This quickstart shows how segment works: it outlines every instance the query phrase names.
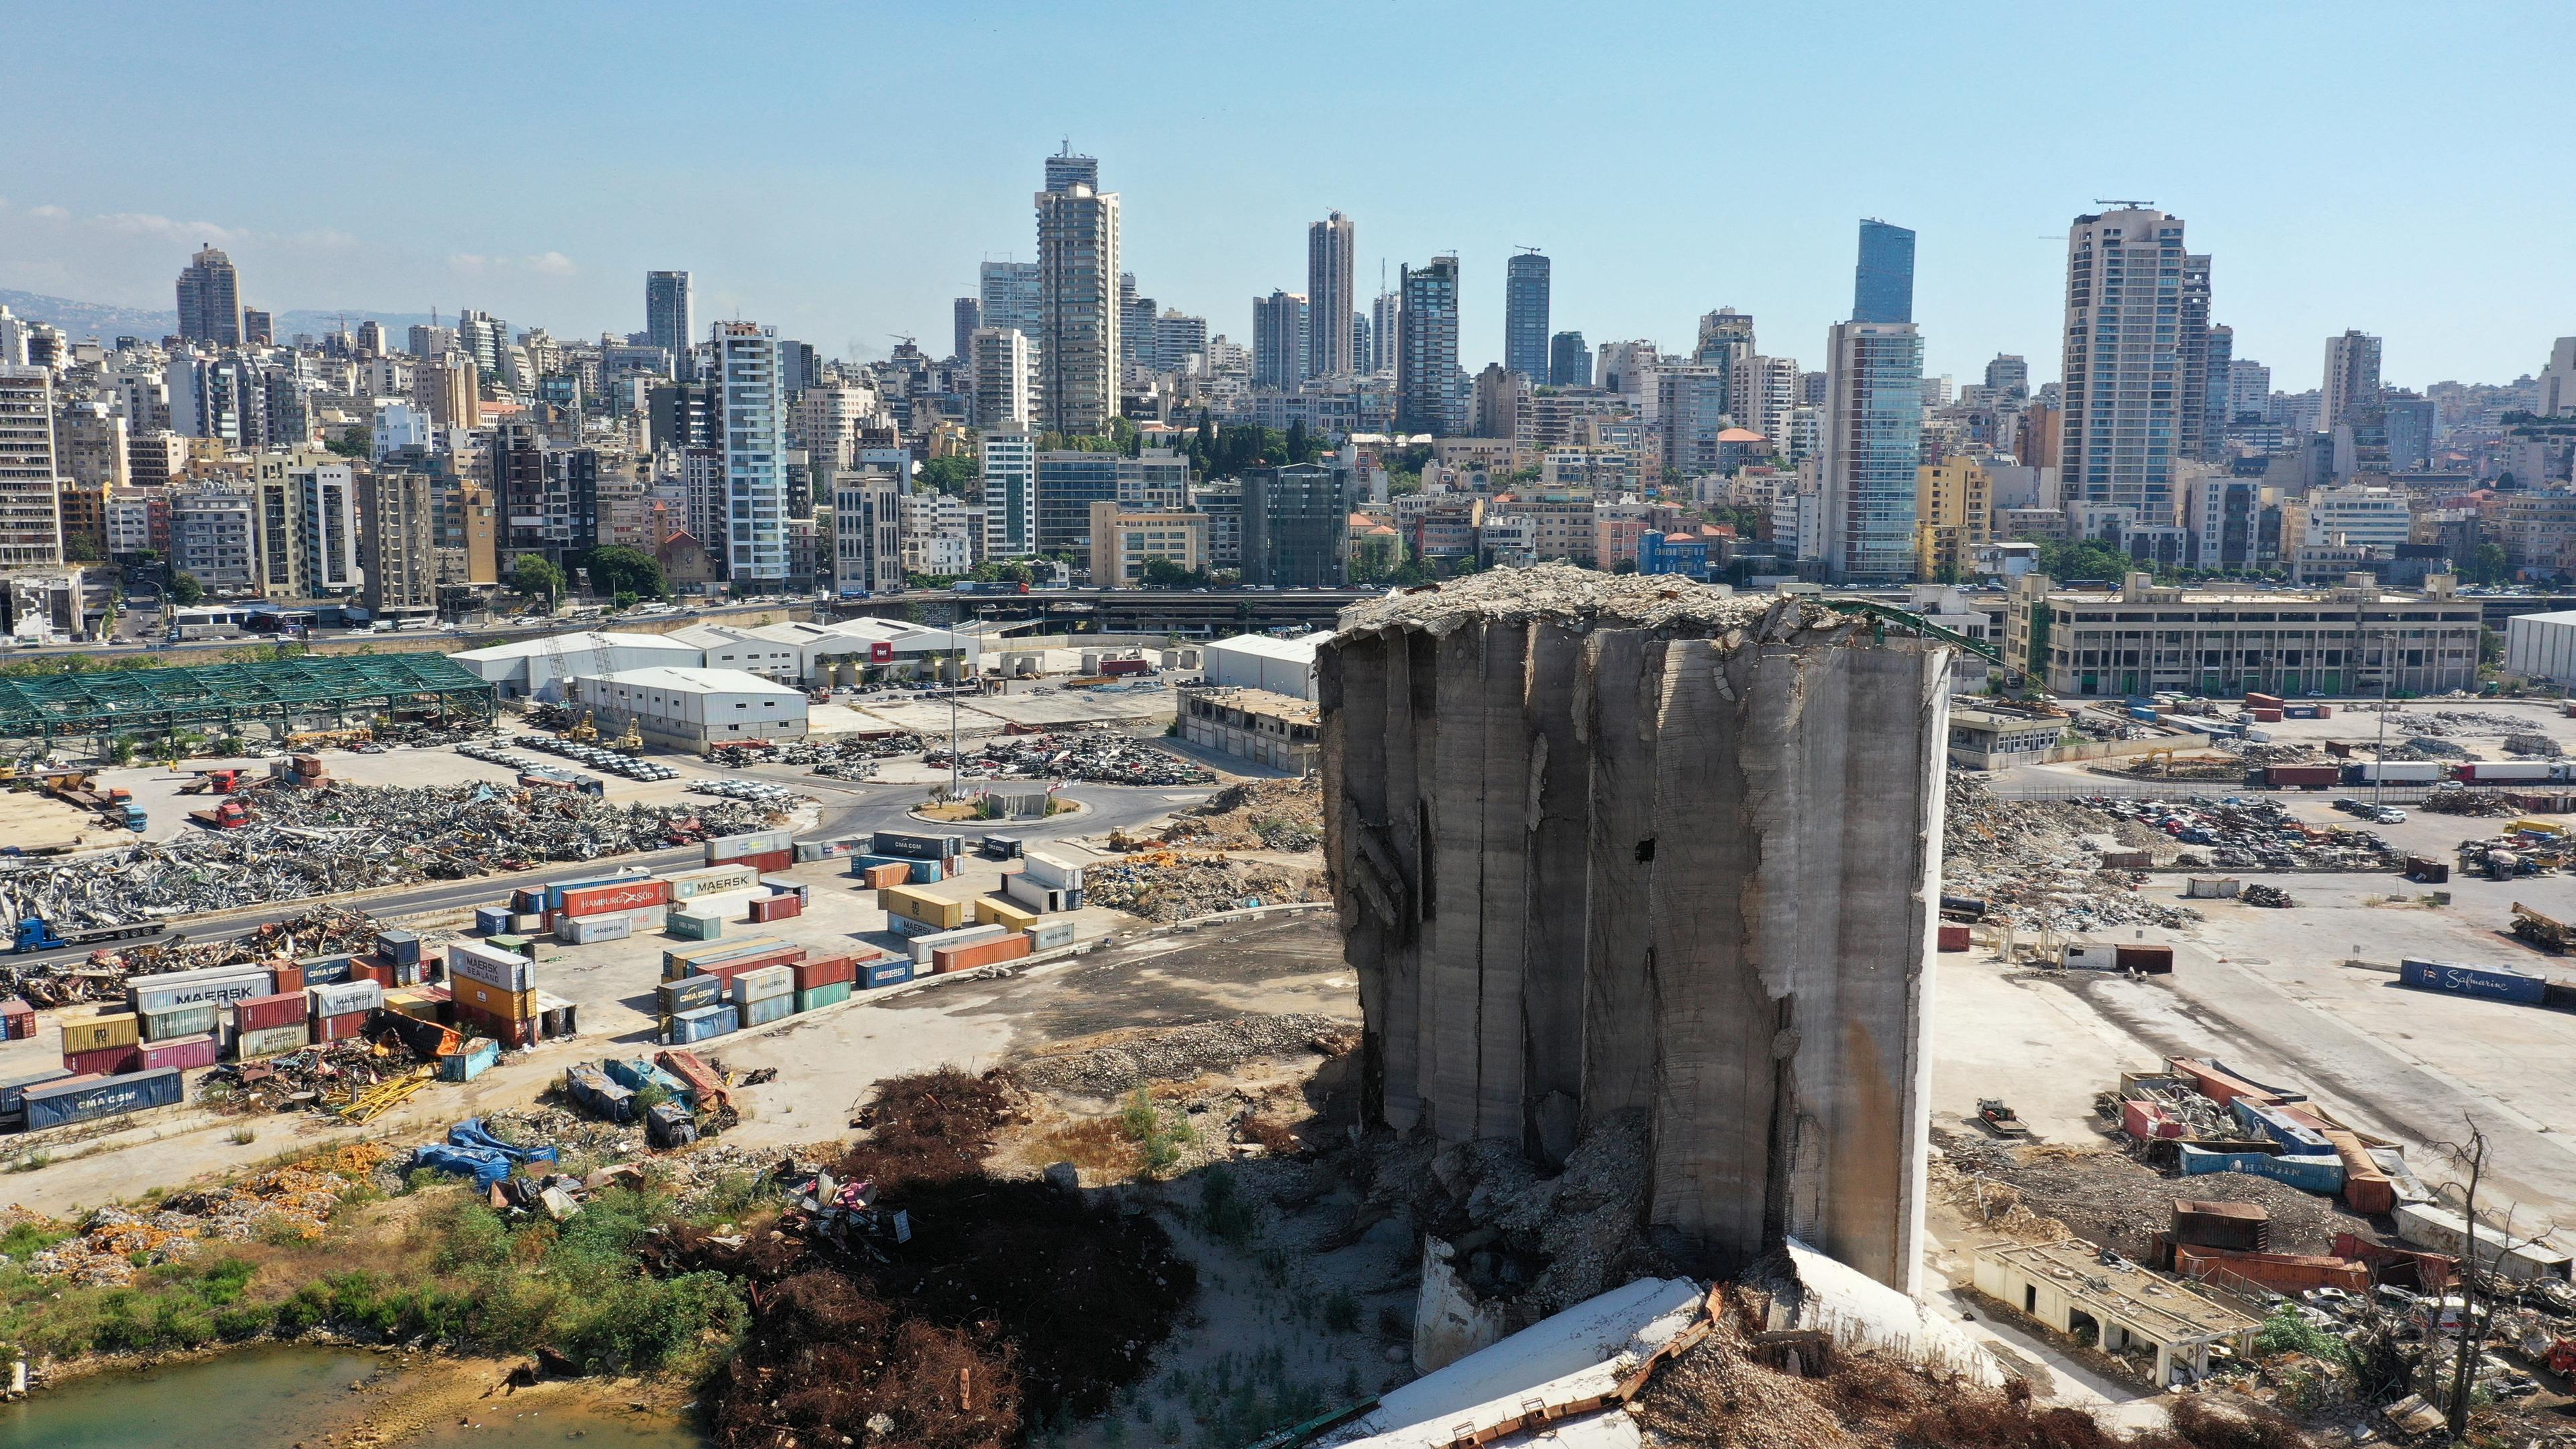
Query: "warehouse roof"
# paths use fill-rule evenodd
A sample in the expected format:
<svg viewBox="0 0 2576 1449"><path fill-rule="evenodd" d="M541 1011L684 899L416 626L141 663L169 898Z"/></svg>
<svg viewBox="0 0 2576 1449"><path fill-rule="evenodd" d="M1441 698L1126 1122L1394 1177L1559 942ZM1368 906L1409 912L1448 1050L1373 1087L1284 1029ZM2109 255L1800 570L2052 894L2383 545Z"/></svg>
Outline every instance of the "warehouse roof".
<svg viewBox="0 0 2576 1449"><path fill-rule="evenodd" d="M1314 662L1319 645L1331 637L1331 631L1317 631L1294 639L1283 639L1268 635L1246 634L1211 643L1206 647L1212 650L1226 650L1252 654L1282 661L1310 665Z"/></svg>
<svg viewBox="0 0 2576 1449"><path fill-rule="evenodd" d="M494 687L444 656L422 653L399 654L299 658L251 663L126 670L97 670L41 676L0 678L0 738L34 738L92 733L113 729L151 730L197 723L257 719L296 713L360 713L426 699L461 699L488 713Z"/></svg>
<svg viewBox="0 0 2576 1449"><path fill-rule="evenodd" d="M677 666L654 666L644 668L578 677L579 682L606 683L629 687L656 688L682 693L735 693L771 697L787 696L803 701L804 693L747 671Z"/></svg>
<svg viewBox="0 0 2576 1449"><path fill-rule="evenodd" d="M647 633L588 631L548 635L459 652L450 657L460 660L497 660L553 653L560 650L622 648L685 648L668 635Z"/></svg>

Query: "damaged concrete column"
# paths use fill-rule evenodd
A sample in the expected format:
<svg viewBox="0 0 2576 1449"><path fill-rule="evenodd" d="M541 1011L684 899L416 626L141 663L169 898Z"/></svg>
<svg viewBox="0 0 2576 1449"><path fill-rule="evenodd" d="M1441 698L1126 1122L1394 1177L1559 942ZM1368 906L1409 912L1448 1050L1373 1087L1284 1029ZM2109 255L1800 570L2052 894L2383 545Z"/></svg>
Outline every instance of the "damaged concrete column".
<svg viewBox="0 0 2576 1449"><path fill-rule="evenodd" d="M1366 1111L1387 1126L1514 1143L1542 1163L1561 1163L1590 1126L1624 1110L1648 1113L1652 1140L1647 1225L1668 1250L1719 1271L1749 1262L1793 1234L1881 1281L1911 1292L1919 1270L1927 1060L1922 1041L1939 835L1949 653L1807 600L1737 597L1678 581L1555 568L1502 571L1349 610L1321 662L1328 861L1364 1003Z"/></svg>

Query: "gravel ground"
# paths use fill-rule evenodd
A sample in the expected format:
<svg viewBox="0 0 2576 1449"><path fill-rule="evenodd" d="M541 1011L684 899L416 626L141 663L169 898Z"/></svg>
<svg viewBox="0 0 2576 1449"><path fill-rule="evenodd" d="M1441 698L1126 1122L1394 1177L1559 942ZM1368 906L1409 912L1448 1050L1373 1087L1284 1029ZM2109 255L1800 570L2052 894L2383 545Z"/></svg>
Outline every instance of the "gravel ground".
<svg viewBox="0 0 2576 1449"><path fill-rule="evenodd" d="M1964 1174L1978 1174L2011 1187L2029 1212L2061 1221L2081 1237L2142 1260L2149 1254L2151 1235L2169 1227L2174 1200L2249 1202L2267 1208L2272 1220L2271 1250L2292 1253L2326 1253L2337 1232L2352 1232L2374 1241L2378 1236L2368 1220L2344 1211L2333 1201L2266 1178L2235 1174L2214 1174L2191 1178L2168 1178L2122 1154L2106 1150L2037 1146L2013 1148L1989 1140L1936 1131L1933 1138L1950 1166Z"/></svg>

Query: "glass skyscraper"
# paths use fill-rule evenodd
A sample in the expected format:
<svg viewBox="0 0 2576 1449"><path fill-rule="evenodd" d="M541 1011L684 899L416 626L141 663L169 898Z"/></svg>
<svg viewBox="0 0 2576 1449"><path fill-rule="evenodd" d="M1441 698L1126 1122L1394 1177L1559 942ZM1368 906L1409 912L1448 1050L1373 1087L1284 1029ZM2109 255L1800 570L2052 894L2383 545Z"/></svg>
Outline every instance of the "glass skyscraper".
<svg viewBox="0 0 2576 1449"><path fill-rule="evenodd" d="M1550 362L1548 380L1555 387L1587 387L1591 384L1593 367L1592 356L1581 331L1564 331L1555 334L1551 342Z"/></svg>
<svg viewBox="0 0 2576 1449"><path fill-rule="evenodd" d="M1871 218L1860 221L1852 321L1864 323L1912 323L1913 278L1916 232Z"/></svg>
<svg viewBox="0 0 2576 1449"><path fill-rule="evenodd" d="M1513 255L1507 262L1505 367L1537 383L1550 377L1549 342L1551 259L1534 251Z"/></svg>
<svg viewBox="0 0 2576 1449"><path fill-rule="evenodd" d="M1899 582L1913 576L1917 485L1923 403L1921 339L1913 323L1838 323L1830 330L1821 522L1824 538L1821 559L1830 577L1839 582Z"/></svg>

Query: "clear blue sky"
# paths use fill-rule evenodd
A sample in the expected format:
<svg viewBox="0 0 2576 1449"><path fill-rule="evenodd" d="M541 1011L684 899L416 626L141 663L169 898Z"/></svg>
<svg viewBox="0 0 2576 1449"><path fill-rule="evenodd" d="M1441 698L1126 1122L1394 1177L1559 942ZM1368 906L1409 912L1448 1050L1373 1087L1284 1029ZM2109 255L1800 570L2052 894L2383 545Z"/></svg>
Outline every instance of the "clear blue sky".
<svg viewBox="0 0 2576 1449"><path fill-rule="evenodd" d="M1755 313L1763 351L1819 361L1824 328L1848 309L1855 219L1874 214L1919 230L1917 305L1932 371L1973 378L1997 350L2028 355L2035 380L2056 376L2064 230L2097 197L2145 198L2187 219L2191 248L2215 254L2216 318L2290 390L2317 385L2324 337L2352 326L2384 335L2391 381L2504 380L2539 368L2555 335L2576 333L2576 204L2565 115L2576 6L2159 5L2102 17L2086 6L1081 5L262 4L12 6L13 131L0 172L0 286L161 309L188 251L212 238L232 252L256 306L417 311L475 306L567 336L641 328L641 272L676 265L698 275L702 318L741 314L840 354L878 355L901 332L945 352L950 308L984 256L1027 255L1040 158L1068 135L1126 198L1125 253L1146 292L1246 341L1255 293L1304 286L1303 225L1337 207L1356 219L1364 272L1454 248L1463 258L1469 366L1499 355L1504 258L1520 243L1555 257L1554 327L1688 346L1696 314L1723 304Z"/></svg>

